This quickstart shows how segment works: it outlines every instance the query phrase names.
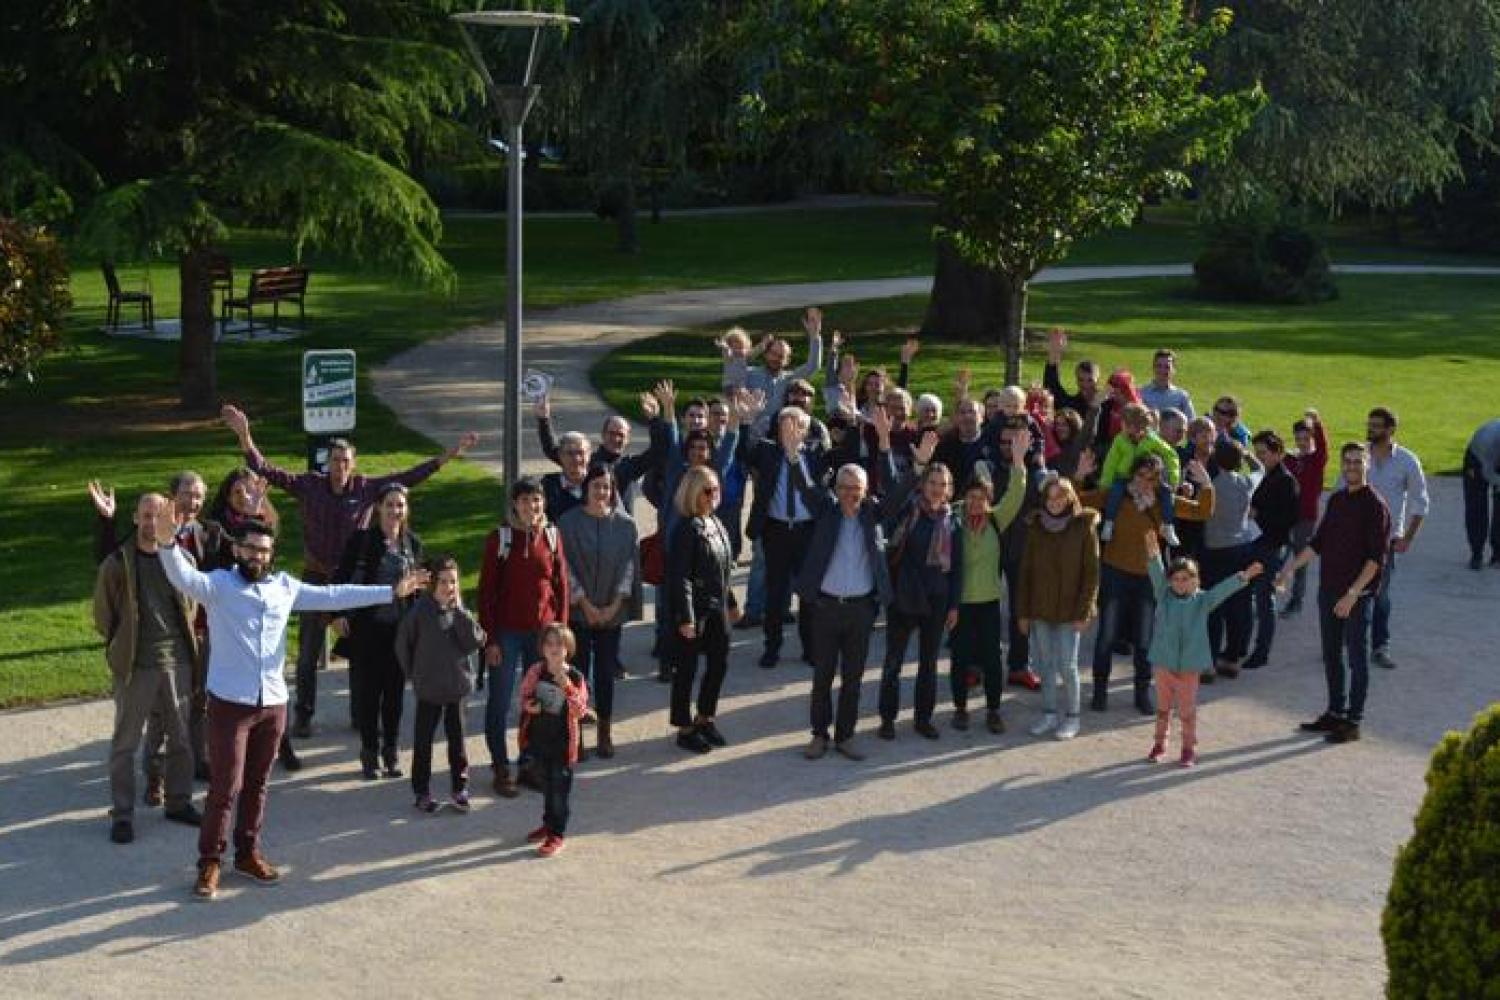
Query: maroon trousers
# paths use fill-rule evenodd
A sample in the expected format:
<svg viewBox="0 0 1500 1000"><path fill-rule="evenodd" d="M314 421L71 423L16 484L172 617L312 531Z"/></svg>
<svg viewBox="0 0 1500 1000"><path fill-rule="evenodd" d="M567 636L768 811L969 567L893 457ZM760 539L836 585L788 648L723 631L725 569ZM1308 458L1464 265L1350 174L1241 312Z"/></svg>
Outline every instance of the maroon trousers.
<svg viewBox="0 0 1500 1000"><path fill-rule="evenodd" d="M238 798L238 813L234 831L236 858L255 854L265 811L268 781L286 723L286 705L258 707L241 705L209 695L207 737L211 778L199 839L200 861L220 861L225 850L231 812Z"/></svg>

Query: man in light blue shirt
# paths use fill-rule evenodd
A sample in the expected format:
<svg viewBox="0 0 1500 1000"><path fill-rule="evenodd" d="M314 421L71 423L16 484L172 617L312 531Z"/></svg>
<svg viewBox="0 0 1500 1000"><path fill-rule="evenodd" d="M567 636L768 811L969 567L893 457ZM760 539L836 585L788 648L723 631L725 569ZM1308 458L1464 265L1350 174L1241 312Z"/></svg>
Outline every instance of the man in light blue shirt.
<svg viewBox="0 0 1500 1000"><path fill-rule="evenodd" d="M803 365L795 369L786 368L792 351L789 344L783 338L771 338L763 354L764 367L751 367L747 372L745 386L746 390L764 392L765 407L753 423L751 441L766 436L770 428L770 423L784 406L786 391L791 382L800 379L811 381L820 369L823 353L821 309L809 308L804 314L803 325L808 337L808 358Z"/></svg>
<svg viewBox="0 0 1500 1000"><path fill-rule="evenodd" d="M286 723L285 632L294 611L329 612L383 604L412 593L426 583L426 572L410 573L394 586L310 585L272 568L275 530L254 520L241 525L232 546L236 567L201 573L178 547L170 518L157 523L157 545L166 577L174 587L206 608L210 641L208 677L208 738L211 779L199 840L199 872L194 892L208 899L216 894L231 809L240 802L234 835L236 871L266 885L276 883L280 874L258 853L258 836L264 815L267 782Z"/></svg>
<svg viewBox="0 0 1500 1000"><path fill-rule="evenodd" d="M1397 416L1387 407L1375 407L1367 415L1367 436L1370 456L1368 482L1385 502L1390 515L1391 543L1371 612L1371 661L1378 666L1391 670L1397 665L1389 653L1391 604L1390 591L1397 554L1408 552L1416 538L1430 506L1427 484L1420 461L1414 453L1396 443Z"/></svg>
<svg viewBox="0 0 1500 1000"><path fill-rule="evenodd" d="M1171 382L1175 371L1175 353L1167 349L1156 350L1153 360L1153 379L1139 389L1143 403L1158 414L1167 409L1174 409L1182 413L1189 422L1194 419L1195 413L1189 392Z"/></svg>

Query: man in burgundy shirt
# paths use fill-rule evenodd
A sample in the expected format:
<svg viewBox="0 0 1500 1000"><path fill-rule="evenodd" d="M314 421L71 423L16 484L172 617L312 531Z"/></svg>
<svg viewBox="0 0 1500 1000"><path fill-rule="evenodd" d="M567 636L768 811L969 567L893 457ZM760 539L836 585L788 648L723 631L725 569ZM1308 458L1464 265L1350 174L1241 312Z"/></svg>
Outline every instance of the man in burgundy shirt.
<svg viewBox="0 0 1500 1000"><path fill-rule="evenodd" d="M1326 511L1309 543L1277 576L1277 589L1284 589L1298 569L1320 556L1318 604L1322 649L1328 689L1328 709L1317 719L1301 726L1304 731L1324 734L1329 742L1342 743L1359 739L1368 681L1369 627L1372 599L1378 590L1390 536L1390 513L1383 499L1368 483L1369 453L1364 443L1350 442L1341 449L1341 466L1345 488L1329 494ZM1346 653L1348 682L1346 691Z"/></svg>
<svg viewBox="0 0 1500 1000"><path fill-rule="evenodd" d="M292 473L268 462L253 442L248 417L233 405L223 407L220 416L237 437L248 467L298 500L302 511L305 568L302 581L316 585L329 583L349 537L364 524L381 489L394 482L411 488L428 478L444 465L477 443L478 435L469 431L446 453L402 472L378 477L368 477L355 473L356 452L353 444L339 437L331 441L327 473L314 472ZM324 648L326 621L322 613L302 613L296 677L296 703L291 736L309 737L316 703L316 671Z"/></svg>

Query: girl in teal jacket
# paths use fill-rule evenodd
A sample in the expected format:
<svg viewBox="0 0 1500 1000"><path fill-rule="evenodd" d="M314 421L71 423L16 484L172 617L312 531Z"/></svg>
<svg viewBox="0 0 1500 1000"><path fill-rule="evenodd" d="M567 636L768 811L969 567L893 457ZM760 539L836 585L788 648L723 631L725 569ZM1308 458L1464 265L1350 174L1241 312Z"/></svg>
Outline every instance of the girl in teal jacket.
<svg viewBox="0 0 1500 1000"><path fill-rule="evenodd" d="M1175 705L1180 727L1182 748L1179 765L1186 768L1196 765L1196 700L1200 674L1213 668L1207 622L1211 612L1262 572L1262 563L1256 562L1206 591L1201 589L1198 565L1193 559L1178 558L1165 568L1155 534L1146 538L1147 565L1156 601L1154 624L1148 653L1157 690L1156 734L1147 760L1155 764L1165 756L1171 716Z"/></svg>

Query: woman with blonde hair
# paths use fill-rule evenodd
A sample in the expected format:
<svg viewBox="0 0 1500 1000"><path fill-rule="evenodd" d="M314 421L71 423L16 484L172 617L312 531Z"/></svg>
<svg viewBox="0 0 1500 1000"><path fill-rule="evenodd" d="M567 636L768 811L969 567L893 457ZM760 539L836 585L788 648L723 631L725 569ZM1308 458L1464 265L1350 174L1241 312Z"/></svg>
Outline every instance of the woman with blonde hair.
<svg viewBox="0 0 1500 1000"><path fill-rule="evenodd" d="M721 490L718 474L704 465L686 469L673 499L679 517L669 538L666 556L666 606L663 611L671 628L672 686L670 722L677 730L676 743L680 748L702 754L727 743L713 721L727 666L730 627L741 615L730 582L732 559L728 531L714 514ZM700 654L705 658L705 669L698 693L695 716L691 711L692 690Z"/></svg>
<svg viewBox="0 0 1500 1000"><path fill-rule="evenodd" d="M1099 544L1096 532L1098 513L1084 508L1071 481L1053 477L1041 489L1042 504L1031 516L1020 570L1015 612L1021 632L1028 636L1033 659L1041 676L1043 716L1029 730L1035 737L1054 732L1057 739L1072 739L1080 729L1080 689L1078 657L1081 634L1094 616L1099 576ZM1066 699L1060 719L1056 697L1059 680L1066 688Z"/></svg>

